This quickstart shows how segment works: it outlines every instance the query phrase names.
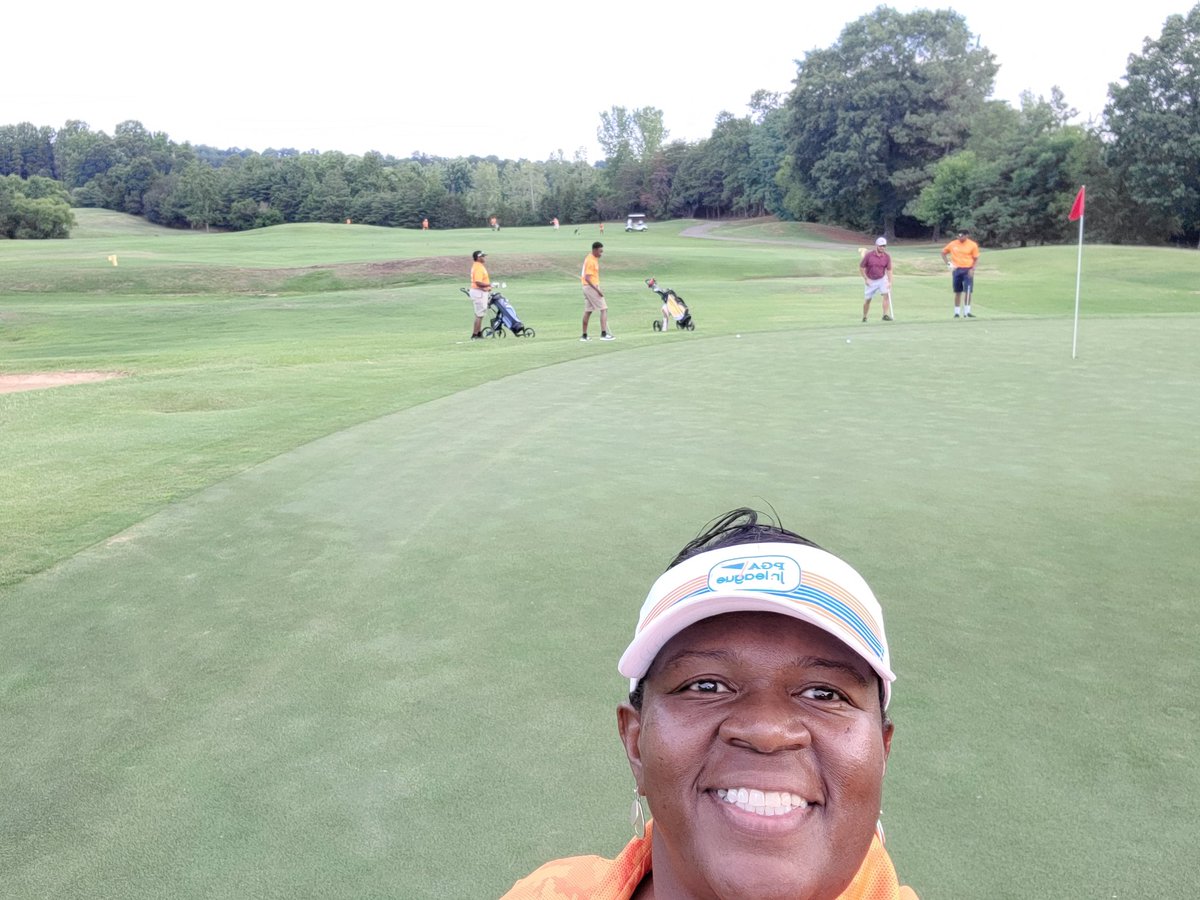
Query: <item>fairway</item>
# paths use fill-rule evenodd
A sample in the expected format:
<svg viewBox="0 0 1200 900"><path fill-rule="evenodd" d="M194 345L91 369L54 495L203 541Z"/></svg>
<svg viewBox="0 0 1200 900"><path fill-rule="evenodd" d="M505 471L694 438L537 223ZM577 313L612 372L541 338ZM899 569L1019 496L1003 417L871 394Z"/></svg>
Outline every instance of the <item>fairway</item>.
<svg viewBox="0 0 1200 900"><path fill-rule="evenodd" d="M932 245L897 248L897 323L862 323L857 247L784 223L718 227L725 241L681 237L689 223L659 223L644 235L608 234L603 269L617 342L579 344L577 267L592 239L538 229L421 235L381 229L291 226L240 235L120 234L98 218L78 241L0 246L0 371L120 370L111 382L0 396L4 500L0 643L0 897L494 897L545 859L580 853L615 854L627 839L629 778L612 712L626 686L615 668L649 583L705 521L736 505L774 506L786 524L856 563L884 604L897 678L883 820L896 867L922 898L1189 897L1200 768L1196 761L1197 524L1200 482L1192 456L1200 413L1200 318L1190 253L1134 248L1086 248L1092 271L1077 361L1070 358L1073 248L984 253L973 323L950 321L949 280ZM471 307L458 291L476 245L537 338L465 344ZM656 335L649 274L686 296L698 331ZM435 265L348 269L393 258L459 260L444 276ZM119 269L89 266L120 250Z"/></svg>

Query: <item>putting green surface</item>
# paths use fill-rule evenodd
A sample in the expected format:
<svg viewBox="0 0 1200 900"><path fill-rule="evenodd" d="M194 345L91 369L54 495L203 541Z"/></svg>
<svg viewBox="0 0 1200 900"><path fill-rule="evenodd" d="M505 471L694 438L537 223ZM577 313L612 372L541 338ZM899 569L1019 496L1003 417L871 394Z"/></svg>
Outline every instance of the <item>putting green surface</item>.
<svg viewBox="0 0 1200 900"><path fill-rule="evenodd" d="M4 591L0 812L5 894L16 897L493 897L545 859L576 853L614 854L626 839L629 780L612 713L624 687L614 668L650 582L705 521L736 505L774 506L787 524L855 563L883 601L898 680L892 710L897 725L882 817L900 874L925 898L1190 897L1200 768L1195 761L1197 580L1194 552L1200 483L1193 454L1200 413L1200 317L1184 315L1089 320L1082 358L1070 360L1070 320L1034 318L800 329L665 337L609 351L594 347L335 432L229 478Z"/></svg>

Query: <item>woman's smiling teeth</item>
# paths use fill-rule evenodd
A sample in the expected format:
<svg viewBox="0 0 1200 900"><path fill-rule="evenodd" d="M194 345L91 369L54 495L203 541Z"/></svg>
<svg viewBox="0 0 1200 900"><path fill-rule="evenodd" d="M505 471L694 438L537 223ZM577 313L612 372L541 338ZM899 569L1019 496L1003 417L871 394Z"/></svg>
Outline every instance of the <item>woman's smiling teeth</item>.
<svg viewBox="0 0 1200 900"><path fill-rule="evenodd" d="M742 788L728 788L715 791L716 795L722 800L747 812L762 816L784 815L795 809L804 809L810 804L800 796L787 792L770 791Z"/></svg>

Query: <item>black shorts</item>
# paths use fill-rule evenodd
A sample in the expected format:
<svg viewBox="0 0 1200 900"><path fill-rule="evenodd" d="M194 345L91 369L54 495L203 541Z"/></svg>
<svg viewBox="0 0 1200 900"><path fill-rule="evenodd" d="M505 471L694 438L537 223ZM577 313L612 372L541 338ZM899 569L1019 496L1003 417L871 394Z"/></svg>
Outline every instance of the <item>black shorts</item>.
<svg viewBox="0 0 1200 900"><path fill-rule="evenodd" d="M953 292L957 294L967 292L973 290L973 276L970 268L954 268L952 275Z"/></svg>

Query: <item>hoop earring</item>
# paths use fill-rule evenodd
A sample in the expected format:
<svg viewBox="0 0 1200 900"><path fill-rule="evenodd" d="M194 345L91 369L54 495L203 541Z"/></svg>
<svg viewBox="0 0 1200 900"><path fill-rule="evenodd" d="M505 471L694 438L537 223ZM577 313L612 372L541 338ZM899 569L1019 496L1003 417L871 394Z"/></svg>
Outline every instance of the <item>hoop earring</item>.
<svg viewBox="0 0 1200 900"><path fill-rule="evenodd" d="M645 834L645 816L641 800L640 793L635 783L634 792L634 798L631 809L630 820L634 836L639 839L644 838Z"/></svg>

